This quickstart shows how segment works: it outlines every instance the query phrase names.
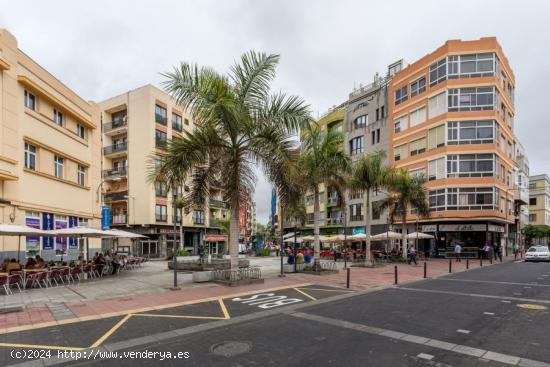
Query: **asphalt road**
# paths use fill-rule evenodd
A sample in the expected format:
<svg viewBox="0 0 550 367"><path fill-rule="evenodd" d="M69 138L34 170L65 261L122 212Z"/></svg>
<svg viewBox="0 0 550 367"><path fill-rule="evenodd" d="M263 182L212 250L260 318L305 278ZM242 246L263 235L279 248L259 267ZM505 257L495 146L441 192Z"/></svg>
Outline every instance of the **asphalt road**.
<svg viewBox="0 0 550 367"><path fill-rule="evenodd" d="M155 312L149 316L131 317L110 335L98 352L117 351L117 357L92 360L66 361L66 365L93 366L299 366L506 366L515 365L527 367L550 366L550 264L517 262L497 265L371 292L349 293L345 290L319 286L274 291L223 299L228 318L218 302L208 302ZM100 332L85 340L74 338L78 345L88 346L109 326L100 324ZM9 337L20 341L35 335L36 341L44 337L43 331L25 335L17 333ZM62 335L70 340L76 329L51 331L51 335ZM205 318L173 318L154 315L176 316L192 315ZM138 352L137 359L131 359L121 353Z"/></svg>

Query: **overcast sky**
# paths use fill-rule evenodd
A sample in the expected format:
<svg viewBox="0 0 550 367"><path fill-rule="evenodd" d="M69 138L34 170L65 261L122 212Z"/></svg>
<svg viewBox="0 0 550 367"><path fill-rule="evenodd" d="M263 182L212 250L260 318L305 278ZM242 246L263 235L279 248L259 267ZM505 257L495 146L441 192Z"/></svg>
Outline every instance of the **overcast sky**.
<svg viewBox="0 0 550 367"><path fill-rule="evenodd" d="M158 72L166 71L180 61L191 61L225 71L239 55L250 49L282 54L275 88L303 96L311 106L314 116L345 100L354 86L371 82L375 72L385 73L388 64L401 58L411 62L436 49L448 39L477 39L483 36L497 36L516 74L516 134L527 149L532 174L550 172L550 122L544 111L548 106L541 91L550 80L549 56L550 34L550 4L540 1L390 1L321 1L289 0L145 1L98 0L90 1L49 1L0 0L0 27L6 28L16 36L20 48L84 98L98 101L148 83L158 84L162 79ZM261 178L255 194L259 222L265 223L269 215L271 186Z"/></svg>

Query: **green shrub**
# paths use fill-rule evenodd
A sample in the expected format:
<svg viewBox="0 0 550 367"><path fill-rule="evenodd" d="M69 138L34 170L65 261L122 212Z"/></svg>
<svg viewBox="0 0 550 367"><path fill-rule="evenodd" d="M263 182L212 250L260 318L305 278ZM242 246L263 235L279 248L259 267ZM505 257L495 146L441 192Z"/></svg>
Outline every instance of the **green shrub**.
<svg viewBox="0 0 550 367"><path fill-rule="evenodd" d="M179 249L178 248L175 252L175 256L177 257L182 256L190 256L190 252L183 248Z"/></svg>
<svg viewBox="0 0 550 367"><path fill-rule="evenodd" d="M269 248L263 248L259 250L258 251L258 256L270 256L271 254L271 249Z"/></svg>

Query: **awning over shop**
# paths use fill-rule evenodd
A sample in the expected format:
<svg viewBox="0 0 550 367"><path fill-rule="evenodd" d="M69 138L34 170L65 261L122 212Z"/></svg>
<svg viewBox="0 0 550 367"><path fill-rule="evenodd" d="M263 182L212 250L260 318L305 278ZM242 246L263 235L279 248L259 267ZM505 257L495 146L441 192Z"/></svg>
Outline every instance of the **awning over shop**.
<svg viewBox="0 0 550 367"><path fill-rule="evenodd" d="M205 241L214 242L224 242L227 240L227 236L223 235L206 235L205 240Z"/></svg>

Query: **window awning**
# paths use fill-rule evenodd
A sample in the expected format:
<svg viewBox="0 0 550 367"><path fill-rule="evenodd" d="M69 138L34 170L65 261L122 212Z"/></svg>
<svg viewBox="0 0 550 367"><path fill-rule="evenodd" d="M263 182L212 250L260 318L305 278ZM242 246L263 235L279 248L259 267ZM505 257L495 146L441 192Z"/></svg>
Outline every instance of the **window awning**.
<svg viewBox="0 0 550 367"><path fill-rule="evenodd" d="M216 242L223 242L227 240L227 236L223 235L206 235L205 240L205 241Z"/></svg>

